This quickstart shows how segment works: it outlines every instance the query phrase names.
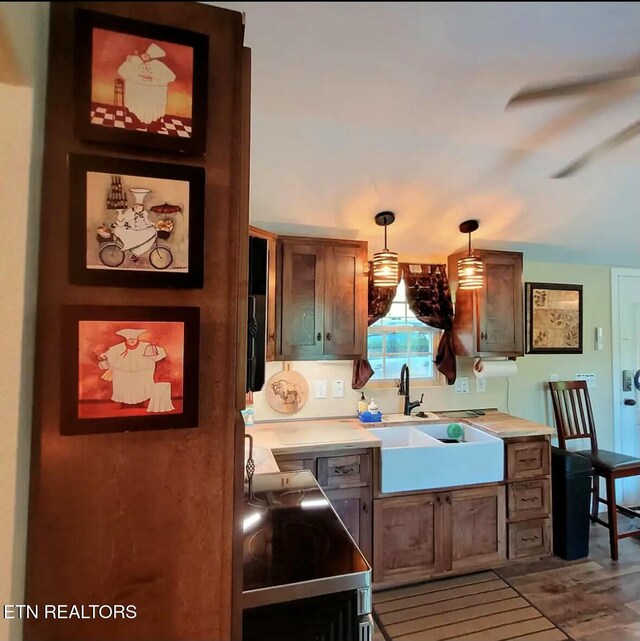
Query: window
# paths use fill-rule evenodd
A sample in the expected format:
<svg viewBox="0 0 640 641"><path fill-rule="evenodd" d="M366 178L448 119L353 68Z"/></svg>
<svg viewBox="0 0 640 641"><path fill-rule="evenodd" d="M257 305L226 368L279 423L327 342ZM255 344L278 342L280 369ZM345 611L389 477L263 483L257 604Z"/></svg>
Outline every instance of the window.
<svg viewBox="0 0 640 641"><path fill-rule="evenodd" d="M409 364L412 379L424 379L437 380L437 373L433 361L435 357L434 350L437 344L441 331L429 327L418 320L407 304L404 279L401 279L389 312L386 316L372 324L368 330L368 359L375 373L374 380L399 379L402 364Z"/></svg>

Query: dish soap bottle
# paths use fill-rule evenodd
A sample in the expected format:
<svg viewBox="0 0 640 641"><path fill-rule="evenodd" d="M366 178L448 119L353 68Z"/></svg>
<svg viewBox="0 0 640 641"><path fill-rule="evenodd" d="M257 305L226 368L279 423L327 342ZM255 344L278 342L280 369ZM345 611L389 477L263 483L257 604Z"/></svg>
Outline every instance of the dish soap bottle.
<svg viewBox="0 0 640 641"><path fill-rule="evenodd" d="M364 392L361 392L361 396L359 401L358 404L358 414L362 414L367 411L368 406L366 398Z"/></svg>
<svg viewBox="0 0 640 641"><path fill-rule="evenodd" d="M379 409L377 404L375 402L374 398L372 397L371 401L368 406L368 411L372 414L377 413Z"/></svg>

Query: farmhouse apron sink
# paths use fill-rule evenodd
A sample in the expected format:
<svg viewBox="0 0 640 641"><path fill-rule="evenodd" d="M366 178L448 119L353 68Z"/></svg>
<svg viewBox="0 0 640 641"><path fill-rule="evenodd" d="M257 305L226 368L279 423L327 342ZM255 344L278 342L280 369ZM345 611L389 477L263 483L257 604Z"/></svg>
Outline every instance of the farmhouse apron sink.
<svg viewBox="0 0 640 641"><path fill-rule="evenodd" d="M461 425L464 435L456 442L442 442L449 439L447 432L449 422L419 426L380 428L375 428L368 430L381 440L381 491L385 493L435 489L503 481L504 473L504 448L502 440L469 425Z"/></svg>

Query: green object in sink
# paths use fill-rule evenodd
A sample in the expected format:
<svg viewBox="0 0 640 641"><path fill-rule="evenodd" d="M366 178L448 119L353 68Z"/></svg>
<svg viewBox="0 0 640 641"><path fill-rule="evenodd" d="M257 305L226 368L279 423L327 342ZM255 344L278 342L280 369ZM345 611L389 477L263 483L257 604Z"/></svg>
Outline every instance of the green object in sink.
<svg viewBox="0 0 640 641"><path fill-rule="evenodd" d="M452 439L460 439L464 435L464 431L461 425L457 423L453 423L448 425L447 432L447 436Z"/></svg>

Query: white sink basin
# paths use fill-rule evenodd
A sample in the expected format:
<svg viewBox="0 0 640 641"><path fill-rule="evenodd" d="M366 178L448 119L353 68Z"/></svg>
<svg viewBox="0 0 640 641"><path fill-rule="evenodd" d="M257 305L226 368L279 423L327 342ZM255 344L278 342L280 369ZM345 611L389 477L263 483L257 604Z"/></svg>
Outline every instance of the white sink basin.
<svg viewBox="0 0 640 641"><path fill-rule="evenodd" d="M447 437L449 422L429 425L369 429L382 441L381 452L381 488L383 493L435 489L502 481L504 474L504 446L501 440L473 427L462 425L464 432L461 442L445 443L437 439Z"/></svg>

